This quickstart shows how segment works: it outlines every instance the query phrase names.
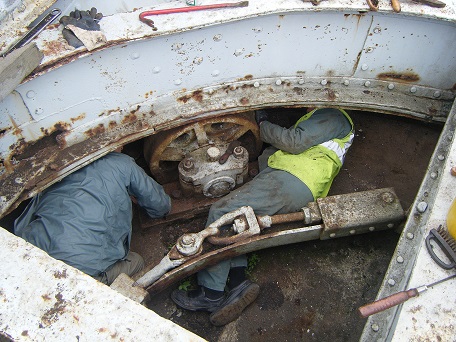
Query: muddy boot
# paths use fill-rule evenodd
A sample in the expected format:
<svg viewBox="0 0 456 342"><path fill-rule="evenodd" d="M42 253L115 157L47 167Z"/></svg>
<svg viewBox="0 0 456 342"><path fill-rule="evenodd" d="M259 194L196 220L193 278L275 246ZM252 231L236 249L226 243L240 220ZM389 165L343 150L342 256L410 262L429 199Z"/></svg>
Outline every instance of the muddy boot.
<svg viewBox="0 0 456 342"><path fill-rule="evenodd" d="M220 304L220 308L212 313L210 316L210 322L216 326L223 326L233 321L239 317L244 309L253 302L254 302L259 293L259 288L258 284L253 283L249 280L246 280L231 290L227 295L226 299Z"/></svg>
<svg viewBox="0 0 456 342"><path fill-rule="evenodd" d="M174 290L171 294L171 298L175 304L182 308L192 311L206 311L213 312L219 309L221 304L226 296L222 296L217 299L211 299L207 297L203 286L197 290L188 292L181 290Z"/></svg>

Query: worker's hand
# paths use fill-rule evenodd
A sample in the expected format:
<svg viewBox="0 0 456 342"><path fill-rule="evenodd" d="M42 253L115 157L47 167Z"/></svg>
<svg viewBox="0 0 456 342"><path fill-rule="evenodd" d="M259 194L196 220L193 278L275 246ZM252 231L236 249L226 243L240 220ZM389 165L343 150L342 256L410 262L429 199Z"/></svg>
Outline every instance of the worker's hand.
<svg viewBox="0 0 456 342"><path fill-rule="evenodd" d="M96 8L92 7L91 10L83 11L76 10L71 12L68 16L62 16L60 19L60 23L65 27L62 32L64 37L70 45L76 48L80 47L84 45L82 41L76 37L76 36L72 31L67 28L68 25L72 25L78 28L88 31L100 31L100 26L98 22L102 19L103 16L102 13L98 13Z"/></svg>
<svg viewBox="0 0 456 342"><path fill-rule="evenodd" d="M259 110L255 111L255 119L258 125L260 125L262 121L263 122L268 120L268 115L266 111L264 110Z"/></svg>

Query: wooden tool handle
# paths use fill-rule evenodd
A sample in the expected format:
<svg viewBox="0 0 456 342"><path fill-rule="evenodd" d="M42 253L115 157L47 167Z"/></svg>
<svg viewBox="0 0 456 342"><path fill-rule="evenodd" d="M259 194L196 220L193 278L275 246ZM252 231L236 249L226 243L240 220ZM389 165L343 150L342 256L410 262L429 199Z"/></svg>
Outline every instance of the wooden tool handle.
<svg viewBox="0 0 456 342"><path fill-rule="evenodd" d="M365 305L359 308L358 310L360 314L363 318L369 317L371 315L385 310L393 307L406 301L411 298L419 295L418 289L414 288L416 289L411 289L406 291L402 291L374 302Z"/></svg>
<svg viewBox="0 0 456 342"><path fill-rule="evenodd" d="M398 0L391 0L391 5L394 11L398 13L401 12L401 8L400 1Z"/></svg>

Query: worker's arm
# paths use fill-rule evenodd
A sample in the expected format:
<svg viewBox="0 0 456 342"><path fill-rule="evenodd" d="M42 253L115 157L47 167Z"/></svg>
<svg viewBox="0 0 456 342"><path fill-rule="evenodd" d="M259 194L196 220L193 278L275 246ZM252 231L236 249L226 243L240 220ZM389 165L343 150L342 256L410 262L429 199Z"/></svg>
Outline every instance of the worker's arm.
<svg viewBox="0 0 456 342"><path fill-rule="evenodd" d="M318 110L308 119L300 123L296 128L292 127L287 129L271 123L267 121L262 122L260 126L260 133L263 141L270 144L276 148L289 153L297 154L303 152L311 147L335 138L342 138L350 132L351 126L349 122L342 112L336 109L326 108Z"/></svg>
<svg viewBox="0 0 456 342"><path fill-rule="evenodd" d="M149 216L154 218L158 217L162 217L168 214L171 209L171 199L165 192L162 186L146 174L144 170L135 163L133 159L130 158L130 168L129 179L130 183L128 189L129 193L135 197L139 205L146 210Z"/></svg>

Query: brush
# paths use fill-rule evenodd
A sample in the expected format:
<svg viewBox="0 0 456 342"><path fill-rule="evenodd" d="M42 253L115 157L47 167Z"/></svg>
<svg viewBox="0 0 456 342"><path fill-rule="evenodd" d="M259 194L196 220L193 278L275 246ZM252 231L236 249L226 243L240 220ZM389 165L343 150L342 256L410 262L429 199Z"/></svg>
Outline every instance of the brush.
<svg viewBox="0 0 456 342"><path fill-rule="evenodd" d="M429 253L433 260L441 267L448 270L456 267L456 241L450 234L441 224L437 229L431 229L426 239L426 246ZM438 245L440 249L446 256L450 262L446 262L439 258L435 252L431 241L434 241Z"/></svg>

